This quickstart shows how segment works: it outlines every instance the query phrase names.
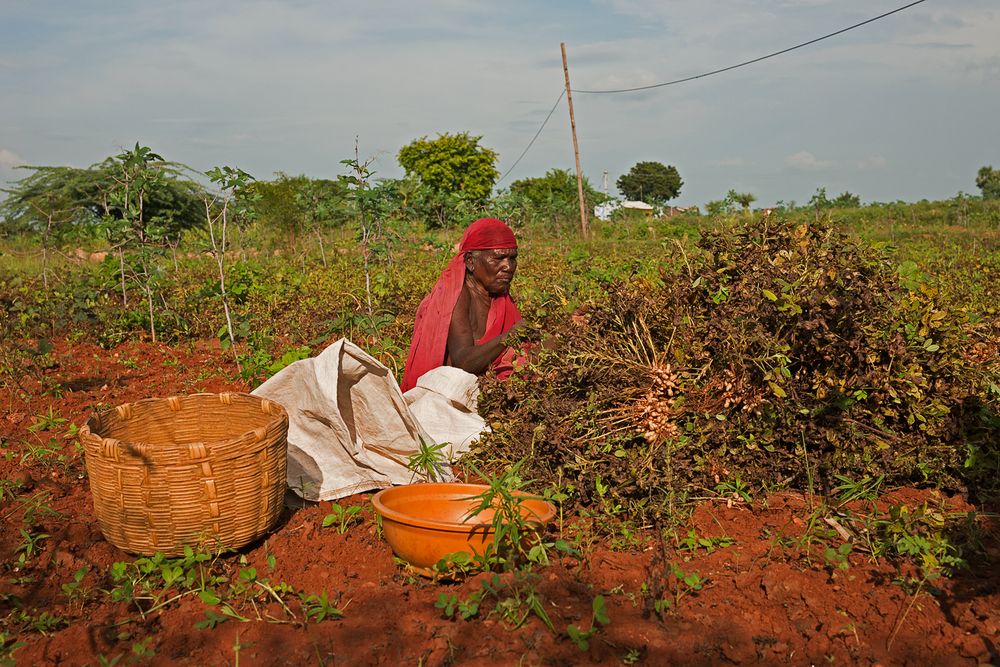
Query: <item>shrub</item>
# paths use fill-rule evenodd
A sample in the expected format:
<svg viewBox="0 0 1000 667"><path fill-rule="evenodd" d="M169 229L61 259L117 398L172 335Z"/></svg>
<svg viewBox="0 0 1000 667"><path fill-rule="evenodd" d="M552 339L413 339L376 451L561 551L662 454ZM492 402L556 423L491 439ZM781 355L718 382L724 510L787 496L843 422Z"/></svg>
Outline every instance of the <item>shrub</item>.
<svg viewBox="0 0 1000 667"><path fill-rule="evenodd" d="M895 267L881 252L827 226L764 220L703 233L688 267L661 271L662 281L631 279L608 286L606 298L550 325L550 345L508 383L485 381L479 405L494 429L477 450L478 458L528 459L525 474L573 488L576 502L643 522L668 513L675 495L737 479L757 485L832 488L836 476L884 475L892 483L932 482L949 490L987 479L965 466L972 446L983 460L997 460L997 398L986 389L997 379L963 357L964 319L939 302L935 290L922 283L903 288Z"/></svg>

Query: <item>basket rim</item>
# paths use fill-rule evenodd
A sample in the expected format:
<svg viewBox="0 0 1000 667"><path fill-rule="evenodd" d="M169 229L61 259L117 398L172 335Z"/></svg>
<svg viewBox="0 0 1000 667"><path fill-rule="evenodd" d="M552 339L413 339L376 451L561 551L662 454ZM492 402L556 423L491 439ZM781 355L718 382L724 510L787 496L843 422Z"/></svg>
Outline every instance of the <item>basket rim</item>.
<svg viewBox="0 0 1000 667"><path fill-rule="evenodd" d="M96 419L115 412L120 408L127 405L138 406L166 402L173 398L184 399L194 398L203 399L210 397L216 398L227 393L233 398L243 401L250 400L260 403L267 402L279 409L279 413L269 415L273 419L267 423L268 427L274 420L283 421L287 424L289 419L287 409L279 402L246 392L199 392L191 394L181 394L164 397L151 397L125 403L101 410L95 410L80 429L80 441L96 441L101 442L108 441L153 447L158 446L148 442L125 440L99 435L91 429L91 423ZM240 439L249 437L258 429L249 429L236 433L226 438L209 441L200 441L189 443L183 445L201 444L208 448L212 448L224 445Z"/></svg>

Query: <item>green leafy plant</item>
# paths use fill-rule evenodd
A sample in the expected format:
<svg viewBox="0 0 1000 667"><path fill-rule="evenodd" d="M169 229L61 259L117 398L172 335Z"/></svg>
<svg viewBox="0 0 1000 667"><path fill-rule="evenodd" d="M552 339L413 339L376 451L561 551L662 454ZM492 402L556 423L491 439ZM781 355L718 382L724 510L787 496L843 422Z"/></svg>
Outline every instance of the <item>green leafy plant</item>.
<svg viewBox="0 0 1000 667"><path fill-rule="evenodd" d="M456 615L463 620L468 620L479 615L479 608L484 594L482 590L471 593L466 599L461 599L454 593L440 593L434 607L442 610L442 615L446 618L454 618Z"/></svg>
<svg viewBox="0 0 1000 667"><path fill-rule="evenodd" d="M488 569L488 564L482 556L461 551L448 554L439 559L431 568L434 578L443 581L459 581L463 580L473 573L481 572Z"/></svg>
<svg viewBox="0 0 1000 667"><path fill-rule="evenodd" d="M23 567L34 557L41 551L41 542L51 537L45 533L35 533L21 528L19 530L22 540L15 550L18 555L17 563L19 567Z"/></svg>
<svg viewBox="0 0 1000 667"><path fill-rule="evenodd" d="M133 149L122 152L113 158L112 181L106 192L105 212L103 222L109 240L118 251L123 304L127 304L126 282L130 279L142 289L146 301L149 332L153 342L157 342L156 301L162 276L155 261L163 252L167 230L167 218L150 210L149 203L152 192L163 188L167 179L178 170L149 148L136 143ZM126 248L134 261L126 265Z"/></svg>
<svg viewBox="0 0 1000 667"><path fill-rule="evenodd" d="M599 595L592 600L592 612L590 626L587 630L583 630L572 624L568 625L566 630L567 634L571 640L580 650L586 652L589 648L589 641L596 633L599 626L605 626L609 624L610 620L605 607L605 600L603 596Z"/></svg>
<svg viewBox="0 0 1000 667"><path fill-rule="evenodd" d="M665 570L654 569L655 573L649 582L643 582L641 589L643 595L647 600L647 608L654 612L660 617L669 611L676 608L683 598L696 593L704 587L706 580L696 571L686 572L673 562L666 564Z"/></svg>
<svg viewBox="0 0 1000 667"><path fill-rule="evenodd" d="M322 527L326 527L335 526L339 534L346 533L350 526L361 521L359 514L363 507L355 505L346 507L336 503L331 504L331 512L324 517L322 523Z"/></svg>
<svg viewBox="0 0 1000 667"><path fill-rule="evenodd" d="M212 609L207 609L204 611L205 619L196 622L193 626L197 629L204 629L213 630L220 624L228 621L234 619L246 622L250 620L238 615L229 605L223 607L221 614Z"/></svg>
<svg viewBox="0 0 1000 667"><path fill-rule="evenodd" d="M520 470L524 463L523 459L499 475L485 475L472 464L469 465L475 473L485 479L487 489L470 499L479 502L467 513L471 517L488 510L492 511L491 524L494 542L487 548L486 560L490 563L512 570L527 561L542 562L545 556L536 549L542 544L537 528L537 518L526 514L522 500L530 498L539 499L522 491L531 481L520 478Z"/></svg>
<svg viewBox="0 0 1000 667"><path fill-rule="evenodd" d="M125 602L133 604L142 617L185 596L197 594L204 598L219 599L211 589L227 581L225 577L217 571L217 560L220 555L195 550L185 545L183 555L176 558L167 558L161 552L151 556L138 558L131 562L119 561L112 564L109 573L111 588L105 591L114 602Z"/></svg>
<svg viewBox="0 0 1000 667"><path fill-rule="evenodd" d="M21 488L21 484L18 480L2 479L0 482L0 502L16 498ZM0 444L3 444L1 440Z"/></svg>
<svg viewBox="0 0 1000 667"><path fill-rule="evenodd" d="M81 607L89 592L87 588L83 586L83 582L90 570L90 566L82 566L75 571L72 580L61 584L61 590L70 603L79 602Z"/></svg>
<svg viewBox="0 0 1000 667"><path fill-rule="evenodd" d="M695 551L699 549L705 549L709 554L717 549L729 547L735 543L734 539L727 536L709 537L699 536L694 529L689 529L686 536L678 540L678 548L687 551Z"/></svg>
<svg viewBox="0 0 1000 667"><path fill-rule="evenodd" d="M874 478L866 476L857 481L853 480L849 477L839 474L834 477L840 482L834 489L840 493L837 503L839 507L856 500L873 501L877 496L880 488L885 478L884 474Z"/></svg>
<svg viewBox="0 0 1000 667"><path fill-rule="evenodd" d="M242 374L241 362L235 346L236 342L227 288L225 267L230 222L244 223L252 218L252 206L254 196L249 187L254 179L245 171L227 166L212 168L206 174L214 185L220 188L221 193L212 197L206 196L205 207L211 250L219 276L219 289L225 320L224 331L227 337L222 340L225 346L232 349L238 368ZM223 332L221 328L218 336L222 337Z"/></svg>
<svg viewBox="0 0 1000 667"><path fill-rule="evenodd" d="M335 605L328 598L327 592L323 591L320 595L310 594L300 594L300 599L304 615L310 620L317 623L327 620L335 620L343 617L343 611Z"/></svg>
<svg viewBox="0 0 1000 667"><path fill-rule="evenodd" d="M845 571L849 569L850 565L848 557L853 548L852 544L846 542L835 548L831 546L824 549L824 558L828 566L841 571Z"/></svg>
<svg viewBox="0 0 1000 667"><path fill-rule="evenodd" d="M876 527L882 537L886 555L891 555L913 559L930 579L966 567L961 548L948 537L947 530L952 519L945 511L926 502L916 507L911 507L905 504L890 506L888 517L876 521ZM968 514L961 514L966 518L972 519Z"/></svg>
<svg viewBox="0 0 1000 667"><path fill-rule="evenodd" d="M25 646L25 642L17 640L17 636L9 634L6 630L0 631L0 667L16 667L15 653L18 649Z"/></svg>
<svg viewBox="0 0 1000 667"><path fill-rule="evenodd" d="M638 663L642 658L642 652L638 649L630 649L621 659L622 663L628 665L632 665Z"/></svg>
<svg viewBox="0 0 1000 667"><path fill-rule="evenodd" d="M307 359L311 356L311 348L308 346L300 346L287 349L283 352L281 356L272 363L267 369L270 374L275 374L296 361Z"/></svg>
<svg viewBox="0 0 1000 667"><path fill-rule="evenodd" d="M721 496L745 502L752 502L752 497L748 486L742 480L738 475L731 479L723 481L716 485L714 490Z"/></svg>
<svg viewBox="0 0 1000 667"><path fill-rule="evenodd" d="M496 573L482 583L483 596L488 596L496 601L492 613L496 613L510 627L515 629L521 627L532 614L543 622L550 631L555 632L553 624L544 607L544 601L537 589L537 584L541 578L536 574L519 570L515 570L505 579Z"/></svg>
<svg viewBox="0 0 1000 667"><path fill-rule="evenodd" d="M69 420L60 416L54 412L50 405L47 413L34 416L34 422L28 427L28 431L34 433L41 431L48 431L57 430L60 426Z"/></svg>
<svg viewBox="0 0 1000 667"><path fill-rule="evenodd" d="M430 444L424 442L423 438L420 438L418 451L408 457L407 466L418 477L427 482L444 482L448 476L448 463L444 451L450 443Z"/></svg>

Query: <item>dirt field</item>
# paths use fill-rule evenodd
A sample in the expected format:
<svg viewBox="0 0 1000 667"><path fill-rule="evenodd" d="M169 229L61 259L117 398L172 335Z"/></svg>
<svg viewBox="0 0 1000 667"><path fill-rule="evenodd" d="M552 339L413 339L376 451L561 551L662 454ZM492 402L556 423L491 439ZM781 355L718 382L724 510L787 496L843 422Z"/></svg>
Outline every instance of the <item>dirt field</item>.
<svg viewBox="0 0 1000 667"><path fill-rule="evenodd" d="M537 595L555 630L548 629L526 602L485 598L475 618L447 617L437 605L442 594L466 601L491 578L480 574L459 583L438 583L413 575L395 561L373 522L369 495L354 496L339 504L363 506L362 519L343 533L322 524L331 504L287 509L278 528L264 540L214 563L218 572L234 581L249 567L273 589L286 583L290 594L243 596L231 615L206 626L206 609L222 609L196 594L181 594L163 606L113 598L112 564L134 559L103 541L94 516L81 453L65 433L71 424L82 425L93 409L145 398L203 391L245 391L228 356L214 342L175 347L132 343L109 352L91 344L62 342L52 352L53 365L38 377L19 378L24 394L16 388L0 392L0 476L17 487L0 502L0 615L5 646L0 652L18 664L363 665L767 664L972 665L1000 662L1000 524L988 512L977 520L983 547L956 576L924 580L917 567L873 559L860 549L832 559L808 537L816 499L797 494L776 495L750 503L711 499L700 501L678 535L697 538L661 546L642 534L616 545L583 539L580 558L564 557L536 570L537 581L504 574L505 590ZM898 489L883 494L877 507L930 502L952 512L978 511L961 498L938 498L932 489ZM43 492L55 514L39 513L34 533L46 535L23 563L25 499ZM300 594L324 595L340 616L318 621ZM592 620L592 602L602 595L610 622L604 626ZM584 648L566 635L570 623L582 630L595 629ZM54 454L25 454L55 438L60 446ZM39 415L58 415L69 421L38 429ZM653 609L651 591L669 602ZM62 622L37 621L45 611ZM74 574L86 568L75 587Z"/></svg>

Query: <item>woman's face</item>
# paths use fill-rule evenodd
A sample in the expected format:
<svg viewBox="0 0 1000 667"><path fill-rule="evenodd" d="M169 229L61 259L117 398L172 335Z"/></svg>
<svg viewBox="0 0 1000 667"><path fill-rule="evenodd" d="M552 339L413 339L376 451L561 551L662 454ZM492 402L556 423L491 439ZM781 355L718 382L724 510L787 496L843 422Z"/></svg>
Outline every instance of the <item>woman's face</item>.
<svg viewBox="0 0 1000 667"><path fill-rule="evenodd" d="M476 281L480 283L491 296L501 296L507 293L511 282L516 271L518 253L517 249L493 249L479 251L466 258L466 267Z"/></svg>

